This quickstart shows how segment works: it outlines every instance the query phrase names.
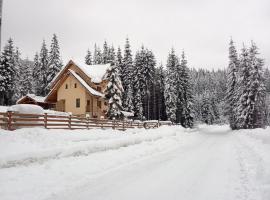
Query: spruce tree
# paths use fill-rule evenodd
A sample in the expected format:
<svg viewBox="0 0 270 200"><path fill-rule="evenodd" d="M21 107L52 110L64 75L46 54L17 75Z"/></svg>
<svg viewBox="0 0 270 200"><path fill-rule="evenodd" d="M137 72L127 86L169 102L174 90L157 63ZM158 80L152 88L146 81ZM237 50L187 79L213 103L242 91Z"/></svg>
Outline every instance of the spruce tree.
<svg viewBox="0 0 270 200"><path fill-rule="evenodd" d="M228 117L228 119L230 126L233 130L237 128L236 121L236 117L235 109L237 101L237 97L236 93L237 89L237 84L239 67L239 63L238 59L237 52L232 39L230 40L229 49L229 64L227 72L227 79L228 79L227 83L226 108L225 113Z"/></svg>
<svg viewBox="0 0 270 200"><path fill-rule="evenodd" d="M91 52L88 48L87 53L85 59L85 64L90 65L92 65L92 57Z"/></svg>
<svg viewBox="0 0 270 200"><path fill-rule="evenodd" d="M118 63L116 62L116 58L115 51L113 45L109 48L108 56L108 60L107 63ZM117 64L118 70L119 72L119 67Z"/></svg>
<svg viewBox="0 0 270 200"><path fill-rule="evenodd" d="M123 59L120 47L118 47L116 58L116 64L118 68L119 74L121 81L123 80L123 75L122 77L123 71L122 73L123 69Z"/></svg>
<svg viewBox="0 0 270 200"><path fill-rule="evenodd" d="M105 41L103 46L102 59L102 63L105 64L109 63L109 52L110 50L106 41Z"/></svg>
<svg viewBox="0 0 270 200"><path fill-rule="evenodd" d="M93 64L102 64L103 63L103 59L101 51L99 47L95 44L94 49Z"/></svg>
<svg viewBox="0 0 270 200"><path fill-rule="evenodd" d="M51 43L50 51L48 57L48 64L47 79L47 83L45 93L46 95L49 91L50 90L49 85L51 82L59 72L61 69L63 65L60 56L60 50L57 37L56 34L53 34L53 37ZM45 52L45 49L44 50ZM45 57L45 54L44 55Z"/></svg>
<svg viewBox="0 0 270 200"><path fill-rule="evenodd" d="M6 42L8 43L4 46L3 51L0 58L0 77L1 75L0 82L0 92L1 96L0 97L0 105L11 105L12 103L12 98L14 94L13 87L15 82L16 68L15 70L14 47L13 41L11 38Z"/></svg>
<svg viewBox="0 0 270 200"><path fill-rule="evenodd" d="M132 91L133 89L133 84L134 86L133 77L134 70L133 68L133 64L131 50L128 38L127 37L126 41L124 53L122 69L122 78L124 78L120 81L122 81L123 87L125 92L123 94L123 104L124 108L127 108L128 101L127 100L127 92L130 87Z"/></svg>
<svg viewBox="0 0 270 200"><path fill-rule="evenodd" d="M12 89L14 93L12 100L13 103L15 103L19 98L23 96L23 92L24 88L21 81L25 78L28 79L28 77L25 77L25 73L27 73L25 68L23 68L21 61L19 49L17 47L16 50L14 54L14 63L15 73L13 89Z"/></svg>
<svg viewBox="0 0 270 200"><path fill-rule="evenodd" d="M179 60L175 53L174 49L173 48L169 54L167 61L167 65L166 66L167 68L165 80L165 87L164 94L166 109L167 116L170 121L175 122L176 122L177 101L178 99L177 83L176 74L176 69L179 65Z"/></svg>
<svg viewBox="0 0 270 200"><path fill-rule="evenodd" d="M36 95L42 96L46 96L47 92L48 80L48 70L49 62L48 53L48 49L47 49L45 41L43 39L43 41L39 57L40 69L40 79L41 87L38 94Z"/></svg>
<svg viewBox="0 0 270 200"><path fill-rule="evenodd" d="M33 92L37 95L41 93L41 83L42 85L41 80L41 66L39 60L39 55L37 52L34 57L33 72L32 71L33 83Z"/></svg>
<svg viewBox="0 0 270 200"><path fill-rule="evenodd" d="M180 63L181 69L181 81L182 85L181 100L182 98L181 107L181 125L186 128L192 128L194 123L194 117L193 102L193 98L191 81L189 73L189 70L187 66L187 60L186 60L184 52L182 54L181 61L181 65Z"/></svg>
<svg viewBox="0 0 270 200"><path fill-rule="evenodd" d="M235 108L236 116L236 125L237 129L245 128L249 128L247 126L247 122L248 112L247 114L248 98L249 92L247 87L249 80L250 76L251 68L250 58L248 50L246 47L243 47L242 50L240 57L239 70L239 76L238 85L236 93L237 103Z"/></svg>
<svg viewBox="0 0 270 200"><path fill-rule="evenodd" d="M105 98L108 100L109 106L107 113L108 118L111 119L122 119L123 117L123 113L120 111L123 111L121 98L123 90L122 84L119 76L117 67L113 62L112 64L108 70L107 73L106 78L108 81L108 83L104 93L105 93Z"/></svg>
<svg viewBox="0 0 270 200"><path fill-rule="evenodd" d="M245 123L244 127L249 128L264 128L266 124L266 107L265 103L266 93L266 89L264 83L263 73L263 69L262 68L264 64L262 59L258 58L259 52L258 54L258 49L255 43L253 41L251 47L249 50L249 57L251 72L250 70L250 75L248 79L247 89L248 93L247 100L247 105L243 111L242 112L247 115L246 116Z"/></svg>

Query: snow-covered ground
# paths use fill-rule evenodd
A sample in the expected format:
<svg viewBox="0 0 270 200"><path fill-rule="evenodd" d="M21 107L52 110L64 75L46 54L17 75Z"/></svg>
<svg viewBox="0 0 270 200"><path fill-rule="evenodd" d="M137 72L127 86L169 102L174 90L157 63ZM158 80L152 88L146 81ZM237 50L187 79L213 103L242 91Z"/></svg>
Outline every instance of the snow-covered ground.
<svg viewBox="0 0 270 200"><path fill-rule="evenodd" d="M31 129L22 129L11 132L0 130L0 200L22 200L26 199L37 200L49 199L92 200L123 200L175 199L236 200L270 200L270 129L232 131L226 126L208 126L202 125L192 130L187 130L177 126L164 126L157 129L146 130L142 129L136 129L124 131L102 130L79 130L75 131L49 130L37 128Z"/></svg>

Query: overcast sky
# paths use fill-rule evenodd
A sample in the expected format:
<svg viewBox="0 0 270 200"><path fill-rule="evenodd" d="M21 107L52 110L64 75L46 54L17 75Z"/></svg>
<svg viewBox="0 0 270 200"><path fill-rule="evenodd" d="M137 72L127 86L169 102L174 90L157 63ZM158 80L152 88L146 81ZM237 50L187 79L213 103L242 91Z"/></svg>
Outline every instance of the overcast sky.
<svg viewBox="0 0 270 200"><path fill-rule="evenodd" d="M3 7L2 38L2 46L9 37L13 38L16 45L20 48L23 57L27 56L32 59L35 52L40 50L41 44L44 38L49 46L53 32L57 34L60 44L62 58L65 64L68 60L73 59L78 62L83 62L87 49L93 50L94 44L99 44L101 48L105 39L116 47L119 45L123 48L127 35L129 37L134 55L136 50L143 44L154 52L158 62L166 63L167 54L172 46L179 55L184 48L187 55L189 67L218 68L227 67L228 58L228 43L231 35L236 43L238 48L242 48L242 43L250 44L250 40L254 40L260 49L260 51L268 66L270 62L270 0L144 0L4 0Z"/></svg>

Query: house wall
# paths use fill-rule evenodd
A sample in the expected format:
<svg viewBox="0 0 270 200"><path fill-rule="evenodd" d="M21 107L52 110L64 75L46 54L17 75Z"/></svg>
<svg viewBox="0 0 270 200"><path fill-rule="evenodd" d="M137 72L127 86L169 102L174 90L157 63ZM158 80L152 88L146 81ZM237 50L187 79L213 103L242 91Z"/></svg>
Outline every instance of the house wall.
<svg viewBox="0 0 270 200"><path fill-rule="evenodd" d="M101 116L105 117L105 114L108 108L104 99L103 98L99 98L91 95L89 93L73 76L69 76L62 84L59 88L57 92L57 101L59 102L63 100L65 100L65 112L72 112L72 114L77 115L85 115L86 113L90 114L90 117L96 117L100 118ZM80 97L80 107L76 109L76 99ZM90 100L89 111L90 112L86 112L87 108L87 100ZM98 107L98 101L101 101L101 108ZM75 83L77 84L77 88L74 87ZM66 89L66 84L68 85L68 89ZM102 89L103 91L103 86Z"/></svg>
<svg viewBox="0 0 270 200"><path fill-rule="evenodd" d="M75 77L69 76L63 83L59 88L57 92L57 101L64 100L65 100L65 112L72 112L72 114L77 115L85 114L86 104L86 99L85 88L74 78ZM79 98L80 100L80 106L78 109L76 106L76 99ZM77 88L74 87L75 82L77 84ZM68 87L68 89L65 88L67 83Z"/></svg>

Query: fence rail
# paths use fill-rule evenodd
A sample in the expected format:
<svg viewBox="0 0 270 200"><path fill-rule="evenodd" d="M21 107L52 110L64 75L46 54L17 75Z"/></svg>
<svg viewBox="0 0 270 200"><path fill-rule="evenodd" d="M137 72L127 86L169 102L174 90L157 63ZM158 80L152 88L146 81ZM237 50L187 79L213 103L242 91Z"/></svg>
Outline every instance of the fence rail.
<svg viewBox="0 0 270 200"><path fill-rule="evenodd" d="M46 113L41 115L35 114L25 114L12 112L8 111L9 112L0 112L0 128L8 130L15 130L19 128L32 127L43 127L47 129L84 129L99 128L103 129L110 128L120 130L125 130L131 128L147 128L145 129L153 128L157 128L163 124L158 121L138 122L134 121L114 120L102 119L83 117L74 116L70 115L71 116L52 115Z"/></svg>

